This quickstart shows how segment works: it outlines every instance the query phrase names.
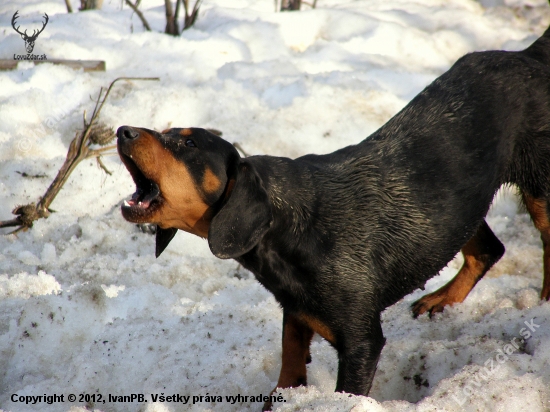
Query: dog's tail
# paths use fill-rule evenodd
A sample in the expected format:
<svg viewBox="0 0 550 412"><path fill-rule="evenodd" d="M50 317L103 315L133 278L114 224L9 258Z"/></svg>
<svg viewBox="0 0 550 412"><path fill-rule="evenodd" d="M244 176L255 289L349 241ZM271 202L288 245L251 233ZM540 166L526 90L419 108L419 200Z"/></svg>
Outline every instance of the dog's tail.
<svg viewBox="0 0 550 412"><path fill-rule="evenodd" d="M533 44L523 51L523 53L534 59L539 61L546 65L550 66L550 27L548 27L541 37L534 42Z"/></svg>

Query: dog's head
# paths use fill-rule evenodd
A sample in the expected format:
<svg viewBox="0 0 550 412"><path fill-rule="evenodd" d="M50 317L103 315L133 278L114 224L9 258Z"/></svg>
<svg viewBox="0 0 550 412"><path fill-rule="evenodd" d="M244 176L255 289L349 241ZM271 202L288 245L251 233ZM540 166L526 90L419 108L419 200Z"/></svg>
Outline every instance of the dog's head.
<svg viewBox="0 0 550 412"><path fill-rule="evenodd" d="M136 185L136 192L121 207L123 217L130 222L157 224L156 247L156 257L160 255L179 229L208 239L210 248L217 257L224 258L238 257L253 248L268 230L272 220L272 215L267 193L258 174L250 163L240 157L233 145L219 137L203 129L195 128L171 128L160 133L144 128L121 126L117 132L117 148L122 161L130 173Z"/></svg>

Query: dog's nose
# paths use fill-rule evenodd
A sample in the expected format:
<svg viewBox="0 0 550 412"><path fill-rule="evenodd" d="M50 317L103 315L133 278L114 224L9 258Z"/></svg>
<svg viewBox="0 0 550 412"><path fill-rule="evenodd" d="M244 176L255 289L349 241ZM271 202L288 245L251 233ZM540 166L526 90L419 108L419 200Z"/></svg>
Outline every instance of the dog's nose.
<svg viewBox="0 0 550 412"><path fill-rule="evenodd" d="M135 139L139 136L139 132L137 131L133 128L129 126L122 126L118 128L117 133L117 137L120 139L124 139L131 140Z"/></svg>

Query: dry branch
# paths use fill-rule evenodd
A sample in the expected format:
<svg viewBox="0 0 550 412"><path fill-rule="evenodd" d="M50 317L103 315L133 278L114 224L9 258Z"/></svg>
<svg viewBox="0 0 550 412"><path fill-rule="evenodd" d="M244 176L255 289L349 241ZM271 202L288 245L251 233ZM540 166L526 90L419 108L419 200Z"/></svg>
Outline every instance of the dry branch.
<svg viewBox="0 0 550 412"><path fill-rule="evenodd" d="M17 228L9 234L32 228L34 220L48 217L52 211L49 207L73 171L82 160L95 157L103 168L108 172L99 157L106 152L113 150L117 146L113 145L107 146L115 137L114 131L99 123L98 119L105 102L115 83L121 80L159 80L159 78L122 77L113 80L103 96L104 88L101 87L90 121L88 121L85 111L83 118L84 127L81 132L77 132L75 138L71 141L67 155L64 163L53 181L37 204L33 203L17 207L11 212L17 217L7 221L0 221L0 228L11 227ZM92 149L93 144L103 146L97 149Z"/></svg>
<svg viewBox="0 0 550 412"><path fill-rule="evenodd" d="M282 0L281 3L281 11L296 11L300 10L301 2L301 0Z"/></svg>
<svg viewBox="0 0 550 412"><path fill-rule="evenodd" d="M125 2L134 12L140 19L142 23L146 30L147 31L151 31L151 29L147 21L142 13L138 8L138 3L136 0L136 4L131 3L129 0L125 0Z"/></svg>
<svg viewBox="0 0 550 412"><path fill-rule="evenodd" d="M165 0L165 8L166 22L165 33L176 36L179 35L179 30L177 22L175 18L171 2L171 0ZM176 0L176 3L180 1ZM176 8L177 10L177 5Z"/></svg>
<svg viewBox="0 0 550 412"><path fill-rule="evenodd" d="M317 8L316 7L317 0L315 0L311 3L307 2L303 0L302 1L301 3L311 7L313 9Z"/></svg>
<svg viewBox="0 0 550 412"><path fill-rule="evenodd" d="M195 2L191 11L190 13L189 8L189 0L181 0L184 6L185 15L184 18L184 25L183 30L185 30L191 27L195 22L198 15L199 10L202 0L195 0Z"/></svg>
<svg viewBox="0 0 550 412"><path fill-rule="evenodd" d="M86 72L95 71L106 71L106 66L105 61L89 60L80 60L58 59L49 59L47 60L39 60L31 61L34 65L41 64L46 64L63 65L75 69L82 69ZM11 59L0 59L0 71L7 70L16 70L20 61Z"/></svg>
<svg viewBox="0 0 550 412"><path fill-rule="evenodd" d="M233 145L236 149L242 153L244 157L248 157L250 156L243 148L238 142L233 143Z"/></svg>
<svg viewBox="0 0 550 412"><path fill-rule="evenodd" d="M102 8L103 0L81 0L81 6L79 9L80 11L93 10L98 10Z"/></svg>
<svg viewBox="0 0 550 412"><path fill-rule="evenodd" d="M68 13L72 13L73 12L72 7L70 1L71 0L65 0L65 2L67 10Z"/></svg>

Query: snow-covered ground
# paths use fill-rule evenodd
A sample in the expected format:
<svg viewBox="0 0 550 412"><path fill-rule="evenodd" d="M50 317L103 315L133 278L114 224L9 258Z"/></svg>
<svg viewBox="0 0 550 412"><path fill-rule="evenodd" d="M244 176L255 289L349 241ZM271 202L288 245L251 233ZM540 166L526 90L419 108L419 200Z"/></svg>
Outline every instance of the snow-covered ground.
<svg viewBox="0 0 550 412"><path fill-rule="evenodd" d="M36 42L34 54L46 53L48 58L106 60L107 72L86 73L61 66L21 63L17 70L0 72L0 220L10 219L13 207L39 199L57 172L76 130L82 127L82 112L91 112L98 90L120 76L159 76L160 82L119 83L102 111L102 120L113 128L126 124L162 130L170 126L213 127L223 131L225 139L239 143L250 153L295 157L310 152L325 153L366 138L463 54L478 49L522 49L539 36L550 22L550 8L546 0L485 0L481 3L470 0L318 0L318 8L297 13L275 13L273 0L205 0L195 27L176 38L165 35L163 0L143 0L141 8L155 32L145 32L139 19L119 0L106 0L102 11L67 14L63 1L7 0L0 4L0 59L25 53L23 41L11 28L11 15L19 9L21 27L40 27L41 14L47 12L51 20ZM161 257L154 259L154 238L121 218L119 204L135 189L131 179L116 155L103 159L112 177L90 160L79 165L51 207L57 211L25 233L0 237L0 408L6 411L258 411L263 403L227 402L225 396L268 394L277 381L280 364L281 310L270 294L234 262L213 258L205 241L180 232ZM327 343L315 337L309 369L309 387L281 391L284 402L274 404L277 410L348 411L550 411L550 304L538 301L542 280L542 251L539 236L511 190L502 190L490 211L488 222L507 248L507 254L475 288L466 301L432 318L412 319L409 304L426 292L416 291L383 313L383 330L387 339L369 398L334 393L337 365L335 352ZM426 286L432 291L452 277L461 264L459 256ZM24 396L64 394L64 403L24 405ZM150 395L174 395L190 396L188 405L173 402L153 403ZM149 402L109 402L108 395L143 394ZM78 395L75 403L68 402L68 394ZM47 177L27 178L22 173Z"/></svg>

